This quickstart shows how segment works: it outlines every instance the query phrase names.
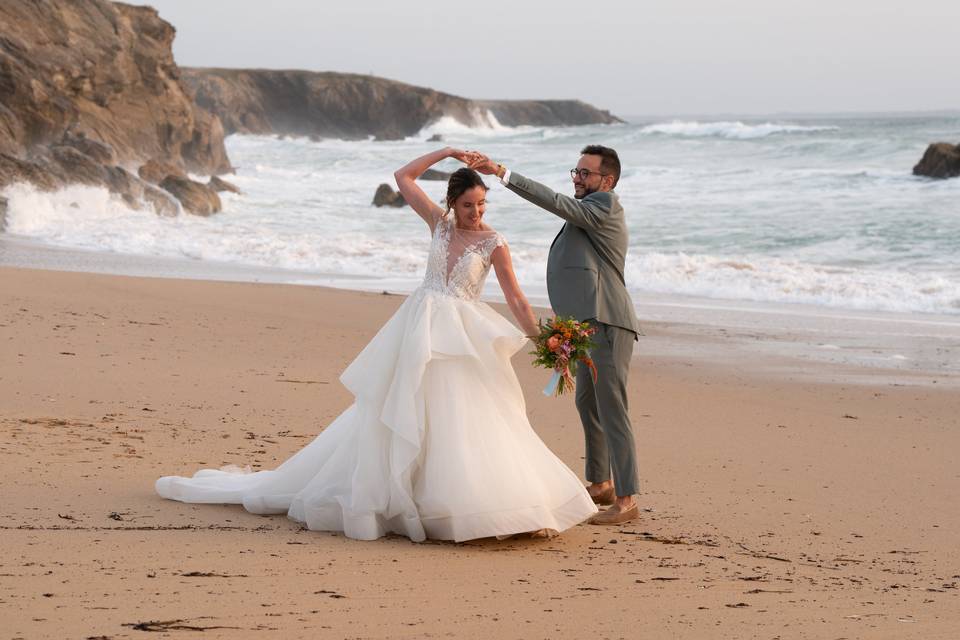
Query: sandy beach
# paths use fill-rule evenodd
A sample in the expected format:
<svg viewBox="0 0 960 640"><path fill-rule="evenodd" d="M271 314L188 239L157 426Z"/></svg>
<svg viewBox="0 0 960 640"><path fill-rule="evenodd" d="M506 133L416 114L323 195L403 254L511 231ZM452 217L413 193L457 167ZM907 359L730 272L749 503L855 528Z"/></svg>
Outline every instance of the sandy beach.
<svg viewBox="0 0 960 640"><path fill-rule="evenodd" d="M661 345L689 338L663 322L644 323L656 354L639 342L629 391L640 459L642 520L614 528L581 525L554 539L415 544L398 536L364 543L333 534L306 531L282 516L260 517L235 506L189 505L162 500L152 492L156 477L231 464L270 469L301 447L352 402L337 376L403 300L401 296L286 285L143 278L1 267L0 272L0 493L3 497L0 615L4 638L136 638L155 630L163 637L416 638L955 638L960 622L959 494L960 400L955 376L892 379L862 371L854 378L827 363L807 362L804 370L772 366L756 351L726 360L697 358L697 343L677 344L672 356ZM515 360L533 426L558 456L582 475L582 436L572 398L546 399L540 392L546 377L521 353Z"/></svg>

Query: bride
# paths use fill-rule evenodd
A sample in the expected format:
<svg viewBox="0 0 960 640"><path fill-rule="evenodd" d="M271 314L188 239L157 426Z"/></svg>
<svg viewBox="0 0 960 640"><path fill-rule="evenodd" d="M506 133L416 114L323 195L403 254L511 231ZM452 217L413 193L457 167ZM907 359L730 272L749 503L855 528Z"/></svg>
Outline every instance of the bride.
<svg viewBox="0 0 960 640"><path fill-rule="evenodd" d="M528 422L523 395L509 359L525 345L525 335L478 298L492 264L510 310L527 336L539 333L534 315L515 278L508 246L502 235L483 223L487 187L475 171L464 167L451 174L444 211L417 186L415 179L433 164L449 156L468 163L470 154L448 148L419 157L394 173L401 194L430 228L432 236L425 278L339 378L356 400L314 440L275 469L251 473L228 469L197 471L192 477L166 476L156 481L156 491L165 498L194 503L241 503L250 513L284 514L314 530L342 531L351 538L371 540L392 532L420 542L427 538L456 541L529 532L566 530L598 512L578 477L543 444Z"/></svg>

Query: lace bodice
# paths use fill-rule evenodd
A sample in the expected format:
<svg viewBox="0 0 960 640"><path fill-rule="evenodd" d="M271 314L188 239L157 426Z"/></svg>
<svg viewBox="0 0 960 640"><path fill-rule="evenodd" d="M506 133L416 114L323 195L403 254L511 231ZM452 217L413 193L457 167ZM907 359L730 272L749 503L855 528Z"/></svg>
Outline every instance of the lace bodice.
<svg viewBox="0 0 960 640"><path fill-rule="evenodd" d="M498 247L506 245L506 241L501 234L493 230L471 231L456 228L454 217L451 213L437 222L431 243L426 272L422 288L459 298L473 301L479 299L490 268L492 252Z"/></svg>

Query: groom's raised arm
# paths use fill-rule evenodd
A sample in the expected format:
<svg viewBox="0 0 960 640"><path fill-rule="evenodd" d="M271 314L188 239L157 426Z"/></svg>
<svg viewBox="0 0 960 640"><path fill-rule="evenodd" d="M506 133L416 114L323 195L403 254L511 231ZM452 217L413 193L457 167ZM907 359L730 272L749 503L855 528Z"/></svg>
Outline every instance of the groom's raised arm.
<svg viewBox="0 0 960 640"><path fill-rule="evenodd" d="M542 184L515 172L507 172L502 179L503 184L510 190L534 204L552 213L576 226L588 229L596 229L603 225L612 208L612 198L608 192L595 192L580 200L556 192Z"/></svg>

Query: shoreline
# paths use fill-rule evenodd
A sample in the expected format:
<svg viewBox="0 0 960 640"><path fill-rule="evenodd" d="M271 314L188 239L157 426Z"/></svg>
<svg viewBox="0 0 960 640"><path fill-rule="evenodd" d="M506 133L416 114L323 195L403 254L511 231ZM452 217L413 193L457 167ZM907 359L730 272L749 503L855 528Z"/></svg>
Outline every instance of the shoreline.
<svg viewBox="0 0 960 640"><path fill-rule="evenodd" d="M744 355L763 365L760 375L784 375L816 380L825 369L834 379L850 383L882 380L892 384L960 386L960 318L942 314L906 313L832 308L803 304L703 298L666 294L645 293L633 296L644 333L636 353L693 361L699 365L720 367ZM120 276L222 282L274 284L405 296L415 287L410 281L292 271L215 262L121 254L57 247L26 239L0 236L0 269L17 268ZM525 288L532 304L546 314L550 314L544 286L542 291ZM483 300L495 305L503 304L494 276L489 277Z"/></svg>
<svg viewBox="0 0 960 640"><path fill-rule="evenodd" d="M210 637L256 637L269 628L285 635L392 637L403 634L520 638L633 637L641 624L652 638L755 637L949 637L960 623L960 555L954 539L960 520L954 501L960 486L955 460L960 434L956 391L939 385L899 386L876 380L861 384L761 374L760 359L747 352L717 368L695 359L637 353L628 390L640 462L642 518L619 527L576 526L552 540L473 541L465 544L417 544L396 536L363 543L337 535L305 531L284 516L258 517L235 505L189 505L162 500L152 492L156 477L233 464L272 469L311 440L353 401L337 377L402 302L400 296L298 286L134 277L2 268L0 278L5 304L0 309L0 459L6 519L0 530L0 612L12 637L134 637L132 625L159 620L205 629ZM582 478L583 435L571 397L547 398L540 393L546 377L522 350L513 360L532 426L553 452Z"/></svg>

